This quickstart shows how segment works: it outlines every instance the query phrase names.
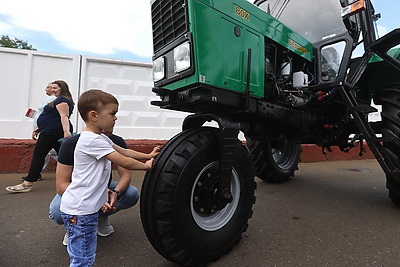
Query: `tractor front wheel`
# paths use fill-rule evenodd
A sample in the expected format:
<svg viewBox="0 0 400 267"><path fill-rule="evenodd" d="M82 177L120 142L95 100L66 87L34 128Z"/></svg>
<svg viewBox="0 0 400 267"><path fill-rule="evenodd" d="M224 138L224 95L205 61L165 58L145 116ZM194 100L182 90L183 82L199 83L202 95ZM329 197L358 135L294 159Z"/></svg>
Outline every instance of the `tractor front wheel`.
<svg viewBox="0 0 400 267"><path fill-rule="evenodd" d="M246 230L248 221L252 214L252 206L255 201L255 184L250 162L247 153L240 141L237 142L234 165L232 169L231 186L232 202L221 205L217 189L220 181L218 168L219 162L218 144L219 140L219 129L204 127L185 131L177 135L166 144L158 156L154 167L146 174L142 187L140 208L143 227L149 240L158 253L170 261L182 265L201 266L217 259L231 250L234 245L240 240L242 232Z"/></svg>

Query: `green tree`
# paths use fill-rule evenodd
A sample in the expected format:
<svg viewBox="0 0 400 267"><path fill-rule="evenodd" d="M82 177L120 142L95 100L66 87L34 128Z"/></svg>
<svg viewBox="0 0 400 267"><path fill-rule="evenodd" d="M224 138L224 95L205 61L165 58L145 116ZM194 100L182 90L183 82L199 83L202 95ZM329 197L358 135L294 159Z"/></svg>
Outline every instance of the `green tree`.
<svg viewBox="0 0 400 267"><path fill-rule="evenodd" d="M16 38L12 39L7 35L2 35L0 41L0 47L4 47L21 49L32 50L36 51L37 49L34 48L24 40Z"/></svg>

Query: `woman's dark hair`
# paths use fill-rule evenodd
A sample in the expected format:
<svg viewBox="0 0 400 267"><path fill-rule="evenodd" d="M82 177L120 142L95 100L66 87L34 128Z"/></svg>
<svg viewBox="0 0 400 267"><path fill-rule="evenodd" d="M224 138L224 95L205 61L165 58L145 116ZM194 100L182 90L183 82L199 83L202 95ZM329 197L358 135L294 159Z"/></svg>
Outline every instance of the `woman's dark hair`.
<svg viewBox="0 0 400 267"><path fill-rule="evenodd" d="M65 81L61 80L57 80L53 82L53 84L57 84L61 89L60 97L61 96L62 96L66 98L71 102L73 106L75 104L72 98L72 96L70 92L68 84Z"/></svg>

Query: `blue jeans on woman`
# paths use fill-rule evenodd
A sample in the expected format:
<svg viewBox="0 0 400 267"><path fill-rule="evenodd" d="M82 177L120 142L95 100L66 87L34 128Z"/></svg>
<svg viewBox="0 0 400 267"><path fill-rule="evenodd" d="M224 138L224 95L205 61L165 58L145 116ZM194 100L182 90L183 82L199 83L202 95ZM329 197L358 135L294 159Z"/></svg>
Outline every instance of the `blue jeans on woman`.
<svg viewBox="0 0 400 267"><path fill-rule="evenodd" d="M69 215L61 212L61 216L64 222L65 228L69 236L67 250L70 257L70 267L92 266L95 260L96 251L97 243L97 229L99 212L93 214L87 215Z"/></svg>
<svg viewBox="0 0 400 267"><path fill-rule="evenodd" d="M129 208L133 206L138 202L139 196L139 191L133 186L129 185L126 190L122 192L116 204L116 211L112 211L104 214L108 216L113 214L121 210ZM61 225L64 224L63 220L61 217L60 207L61 201L61 195L56 194L49 206L49 218L56 223ZM113 181L108 188L115 189L117 182Z"/></svg>

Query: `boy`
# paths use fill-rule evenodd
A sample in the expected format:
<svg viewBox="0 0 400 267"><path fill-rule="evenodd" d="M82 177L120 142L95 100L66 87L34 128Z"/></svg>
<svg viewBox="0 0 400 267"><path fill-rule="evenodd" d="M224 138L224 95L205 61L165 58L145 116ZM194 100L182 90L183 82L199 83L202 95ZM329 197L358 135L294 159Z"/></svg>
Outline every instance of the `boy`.
<svg viewBox="0 0 400 267"><path fill-rule="evenodd" d="M49 208L49 218L53 220L55 223L64 225L60 211L61 197L67 186L71 183L71 179L74 162L74 151L80 135L78 134L63 141L60 148L56 173L56 187L57 193L51 202ZM116 210L106 213L100 212L98 226L98 235L103 237L111 235L114 231L113 226L108 221L109 216L121 210L127 209L135 205L139 199L139 192L137 188L131 185L131 172L128 170L117 165L115 165L117 171L120 177L118 181L113 181L111 176L108 185L109 190L115 190L121 193L120 194L115 205ZM102 131L112 140L114 144L127 149L127 145L123 138L117 135L113 134L113 129ZM160 146L155 146L149 154L136 151L137 155L133 158L140 160L147 160L156 156L160 150ZM66 232L63 239L63 245L68 245L68 235Z"/></svg>
<svg viewBox="0 0 400 267"><path fill-rule="evenodd" d="M83 93L78 100L78 110L86 125L76 145L74 156L74 165L71 182L63 193L60 208L66 230L69 236L67 250L70 256L70 266L90 266L94 263L97 239L97 230L98 218L100 209L104 212L115 210L115 205L119 192L107 190L107 186L111 170L111 162L129 170L148 170L152 167L154 160L153 158L144 163L126 156L133 156L130 151L115 145L102 131L114 127L118 107L118 100L110 94L100 90L90 90Z"/></svg>

